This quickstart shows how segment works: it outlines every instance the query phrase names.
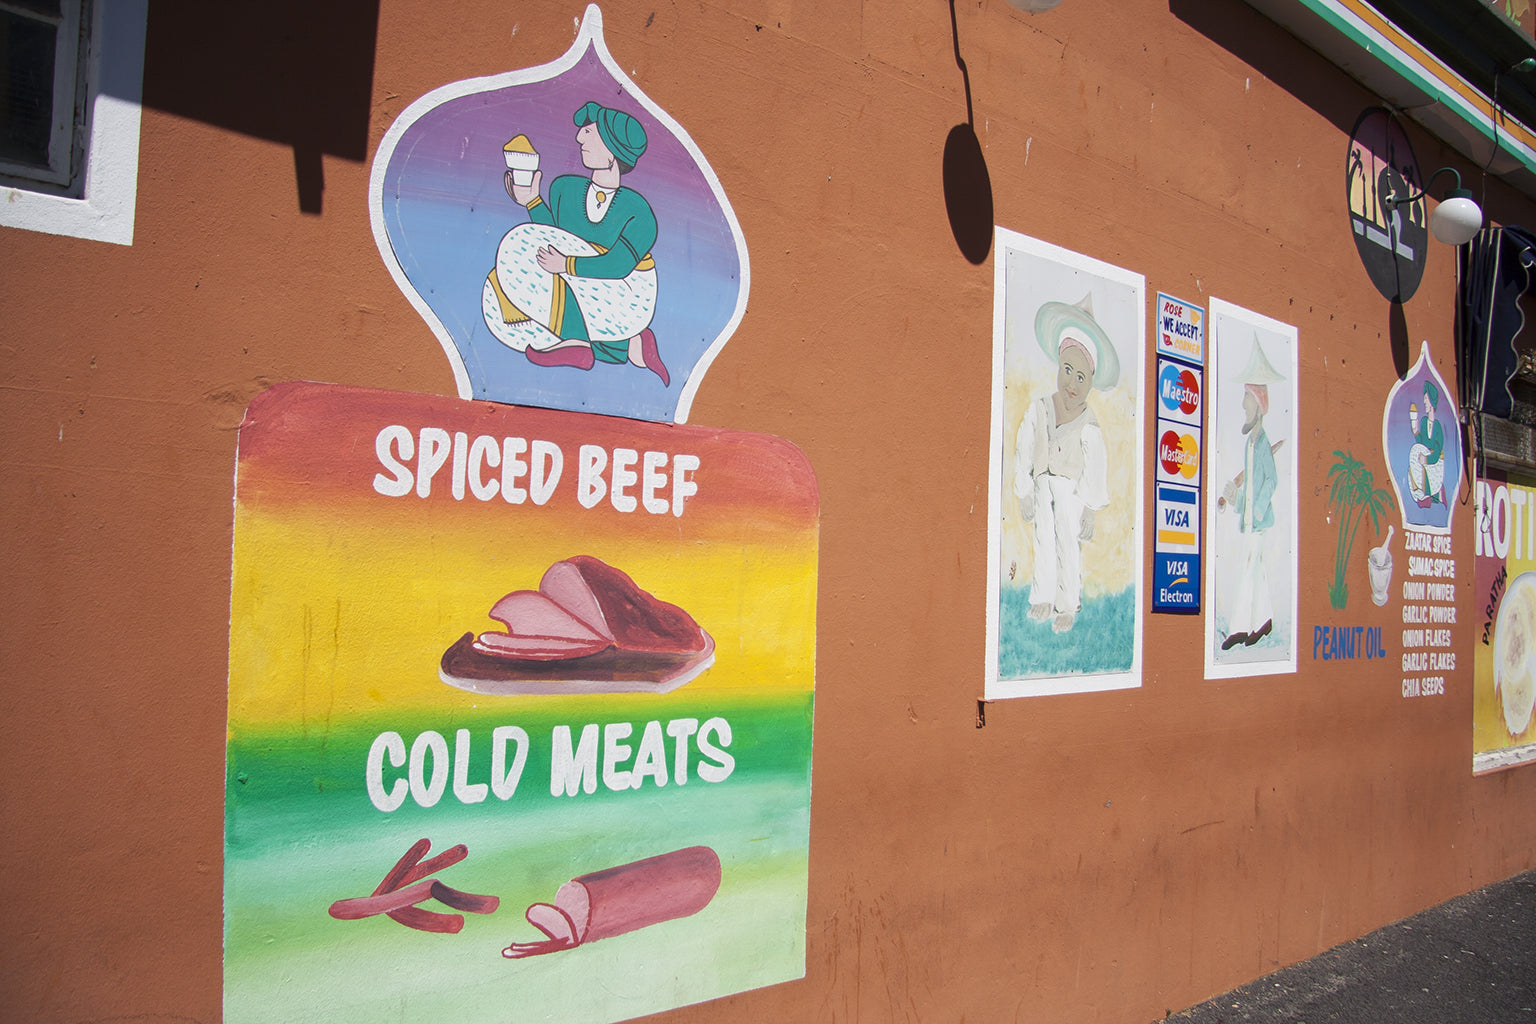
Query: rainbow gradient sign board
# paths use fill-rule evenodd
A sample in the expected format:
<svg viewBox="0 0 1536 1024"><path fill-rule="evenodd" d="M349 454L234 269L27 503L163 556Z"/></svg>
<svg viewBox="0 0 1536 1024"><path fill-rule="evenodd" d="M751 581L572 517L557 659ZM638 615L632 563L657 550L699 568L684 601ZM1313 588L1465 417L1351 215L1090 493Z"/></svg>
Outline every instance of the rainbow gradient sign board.
<svg viewBox="0 0 1536 1024"><path fill-rule="evenodd" d="M238 1022L612 1022L804 976L819 502L814 477L799 450L776 437L345 387L284 383L256 399L241 429L236 486L226 788L224 1020Z"/></svg>
<svg viewBox="0 0 1536 1024"><path fill-rule="evenodd" d="M1204 380L1203 370L1205 309L1158 292L1155 319L1157 362L1157 441L1154 466L1156 488L1152 602L1152 611L1196 613L1200 610L1201 576L1201 475L1203 432Z"/></svg>

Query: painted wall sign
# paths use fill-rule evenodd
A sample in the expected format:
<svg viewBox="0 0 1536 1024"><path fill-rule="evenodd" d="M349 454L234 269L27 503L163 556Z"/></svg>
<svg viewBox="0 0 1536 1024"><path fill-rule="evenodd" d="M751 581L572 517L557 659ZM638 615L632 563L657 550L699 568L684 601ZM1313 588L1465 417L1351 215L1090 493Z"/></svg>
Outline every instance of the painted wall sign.
<svg viewBox="0 0 1536 1024"><path fill-rule="evenodd" d="M1206 589L1212 608L1206 617L1205 668L1207 679L1297 671L1297 517L1296 464L1298 357L1296 328L1213 297L1211 304L1211 364L1207 380L1213 457L1207 462Z"/></svg>
<svg viewBox="0 0 1536 1024"><path fill-rule="evenodd" d="M1405 377L1391 388L1383 417L1383 450L1386 454L1390 480L1405 529L1449 535L1451 519L1462 480L1462 455L1459 419L1454 390L1446 384L1431 360L1427 341L1423 341L1418 359Z"/></svg>
<svg viewBox="0 0 1536 1024"><path fill-rule="evenodd" d="M1393 114L1384 108L1370 108L1360 115L1352 133L1346 159L1346 187L1351 229L1362 264L1380 293L1387 299L1406 303L1419 286L1427 259L1428 231L1424 198L1396 206L1385 201L1391 194L1406 195L1419 189L1421 178L1410 141Z"/></svg>
<svg viewBox="0 0 1536 1024"><path fill-rule="evenodd" d="M995 279L992 436L990 449L987 698L1113 689L1140 685L1144 432L1141 393L1145 346L1144 278L1124 270L999 227Z"/></svg>
<svg viewBox="0 0 1536 1024"><path fill-rule="evenodd" d="M1156 491L1152 600L1153 611L1198 613L1201 591L1200 490L1203 445L1205 321L1204 308L1158 292L1154 317L1157 355L1157 443L1154 455Z"/></svg>
<svg viewBox="0 0 1536 1024"><path fill-rule="evenodd" d="M1449 673L1455 670L1457 649L1456 568L1451 536L1409 529L1404 534L1406 577L1402 582L1401 693L1404 698L1443 696Z"/></svg>
<svg viewBox="0 0 1536 1024"><path fill-rule="evenodd" d="M623 74L605 46L599 9L589 5L572 49L551 64L442 86L412 103L387 131L374 160L369 192L373 230L386 266L438 339L452 364L460 397L683 422L704 373L738 324L745 310L749 278L746 244L723 188L689 134Z"/></svg>
<svg viewBox="0 0 1536 1024"><path fill-rule="evenodd" d="M1536 480L1489 470L1476 482L1474 507L1475 569L1474 633L1473 770L1485 771L1536 761L1536 636ZM1426 586L1442 589L1448 598L1454 595L1454 579L1430 581ZM1455 650L1440 655L1447 671L1454 667Z"/></svg>
<svg viewBox="0 0 1536 1024"><path fill-rule="evenodd" d="M1361 625L1317 625L1313 627L1312 648L1313 661L1372 660L1388 657L1381 626L1370 627Z"/></svg>
<svg viewBox="0 0 1536 1024"><path fill-rule="evenodd" d="M1157 352L1161 356L1170 356L1197 367L1205 365L1205 310L1201 307L1160 292L1157 296L1156 329Z"/></svg>
<svg viewBox="0 0 1536 1024"><path fill-rule="evenodd" d="M1395 565L1402 564L1401 694L1405 698L1443 696L1460 646L1456 621L1455 556L1451 519L1462 480L1462 453L1458 412L1452 392L1435 368L1426 340L1412 369L1391 387L1382 413L1383 448L1388 464L1388 478L1404 527L1400 555L1393 559L1391 527L1384 542L1370 550L1366 565L1373 602L1382 606L1395 594L1392 582ZM1390 499L1384 490L1369 498L1370 477L1366 473L1365 488L1356 488L1359 501L1370 500L1372 523L1377 519L1376 505L1385 505Z"/></svg>
<svg viewBox="0 0 1536 1024"><path fill-rule="evenodd" d="M817 488L799 450L773 437L325 385L287 384L259 396L241 427L236 494L227 753L225 879L225 1021L487 1022L520 1019L608 1023L803 976L816 614Z"/></svg>

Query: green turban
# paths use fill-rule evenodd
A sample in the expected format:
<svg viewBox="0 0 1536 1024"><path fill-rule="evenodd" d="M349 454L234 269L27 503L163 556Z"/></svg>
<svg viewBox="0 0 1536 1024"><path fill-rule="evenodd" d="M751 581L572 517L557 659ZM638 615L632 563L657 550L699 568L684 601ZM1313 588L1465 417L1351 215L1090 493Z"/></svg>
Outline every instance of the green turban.
<svg viewBox="0 0 1536 1024"><path fill-rule="evenodd" d="M1425 397L1428 403L1431 407L1438 407L1438 390L1433 382L1426 380L1424 388Z"/></svg>
<svg viewBox="0 0 1536 1024"><path fill-rule="evenodd" d="M622 111L604 107L596 102L588 102L575 113L573 121L578 128L595 122L599 136L604 144L620 163L633 168L647 148L647 136L643 127L637 119Z"/></svg>

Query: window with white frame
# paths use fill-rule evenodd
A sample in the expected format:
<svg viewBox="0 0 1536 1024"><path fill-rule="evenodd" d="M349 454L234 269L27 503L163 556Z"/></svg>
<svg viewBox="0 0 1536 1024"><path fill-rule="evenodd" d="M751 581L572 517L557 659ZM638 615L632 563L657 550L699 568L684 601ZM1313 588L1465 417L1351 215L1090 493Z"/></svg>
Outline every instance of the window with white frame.
<svg viewBox="0 0 1536 1024"><path fill-rule="evenodd" d="M0 0L0 159L0 174L7 183L78 197L87 129L85 92L90 19L88 0Z"/></svg>
<svg viewBox="0 0 1536 1024"><path fill-rule="evenodd" d="M137 185L139 137L147 0L0 0L0 228L15 228L132 245Z"/></svg>

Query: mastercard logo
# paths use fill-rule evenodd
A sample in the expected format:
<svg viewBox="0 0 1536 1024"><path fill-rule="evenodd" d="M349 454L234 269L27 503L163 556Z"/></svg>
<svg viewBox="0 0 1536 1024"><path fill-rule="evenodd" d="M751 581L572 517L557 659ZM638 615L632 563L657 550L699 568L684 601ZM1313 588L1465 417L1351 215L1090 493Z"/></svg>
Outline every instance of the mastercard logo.
<svg viewBox="0 0 1536 1024"><path fill-rule="evenodd" d="M1170 476L1181 475L1185 478L1193 478L1199 470L1199 445L1195 438L1188 434L1181 435L1169 429L1160 437L1158 455L1163 471Z"/></svg>
<svg viewBox="0 0 1536 1024"><path fill-rule="evenodd" d="M1159 380L1159 397L1162 404L1168 411L1178 411L1190 416L1199 408L1201 396L1199 381L1190 370L1169 363L1163 367Z"/></svg>

